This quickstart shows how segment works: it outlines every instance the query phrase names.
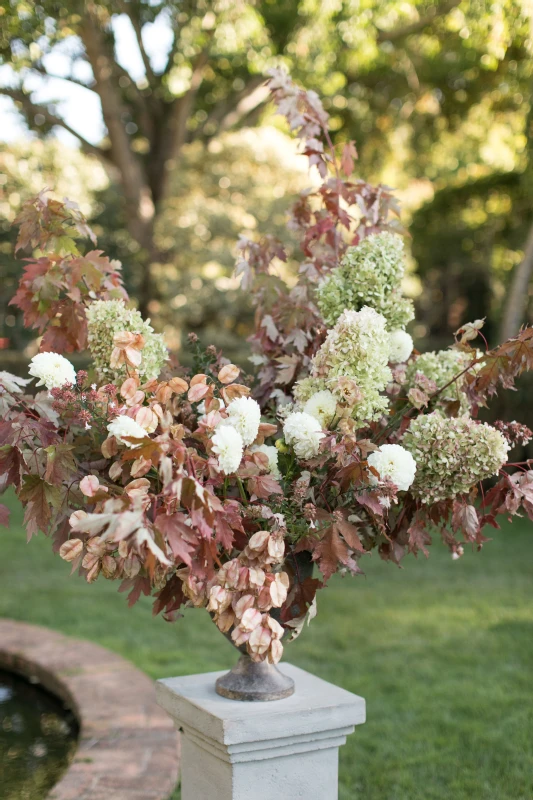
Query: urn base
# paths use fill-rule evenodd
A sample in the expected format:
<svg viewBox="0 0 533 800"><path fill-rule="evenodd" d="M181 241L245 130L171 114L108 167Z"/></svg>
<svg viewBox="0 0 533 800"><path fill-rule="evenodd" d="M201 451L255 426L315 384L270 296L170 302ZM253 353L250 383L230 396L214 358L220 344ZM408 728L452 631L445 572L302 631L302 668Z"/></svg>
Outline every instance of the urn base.
<svg viewBox="0 0 533 800"><path fill-rule="evenodd" d="M283 673L274 665L267 662L254 663L248 655L243 654L233 669L216 680L215 689L218 694L229 699L247 702L262 702L279 700L289 697L294 693L295 687L294 680L289 676Z"/></svg>

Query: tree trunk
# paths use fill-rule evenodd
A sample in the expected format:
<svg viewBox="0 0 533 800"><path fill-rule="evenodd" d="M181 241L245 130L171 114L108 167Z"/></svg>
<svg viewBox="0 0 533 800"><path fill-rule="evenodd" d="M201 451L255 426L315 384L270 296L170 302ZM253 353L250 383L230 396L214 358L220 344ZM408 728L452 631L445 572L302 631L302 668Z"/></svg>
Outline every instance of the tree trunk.
<svg viewBox="0 0 533 800"><path fill-rule="evenodd" d="M89 10L86 14L81 29L81 37L95 78L95 88L101 100L103 117L107 128L111 146L111 158L118 170L125 200L128 232L140 246L139 257L139 265L142 272L139 290L139 309L145 317L150 302L155 296L151 272L151 264L156 258L156 251L154 241L154 227L156 211L152 191L141 160L132 150L130 140L124 125L127 110L123 103L115 81L113 52L109 52L105 38L93 11Z"/></svg>
<svg viewBox="0 0 533 800"><path fill-rule="evenodd" d="M501 341L505 341L510 338L516 336L523 322L528 302L528 292L529 284L533 270L533 224L529 231L523 259L514 272L509 290L506 299L500 333Z"/></svg>

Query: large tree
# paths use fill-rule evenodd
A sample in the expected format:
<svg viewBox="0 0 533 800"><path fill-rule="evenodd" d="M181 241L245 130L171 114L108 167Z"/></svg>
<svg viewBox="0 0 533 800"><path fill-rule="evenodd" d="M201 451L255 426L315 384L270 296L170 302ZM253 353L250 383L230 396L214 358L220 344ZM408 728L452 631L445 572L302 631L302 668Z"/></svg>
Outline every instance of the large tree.
<svg viewBox="0 0 533 800"><path fill-rule="evenodd" d="M62 3L47 0L34 3L20 2L2 3L0 46L2 60L14 68L14 79L5 83L0 92L14 100L30 129L43 136L58 125L76 136L85 152L98 157L117 178L123 194L128 230L140 248L137 259L145 266L138 294L144 308L155 293L150 268L158 256L154 235L155 223L169 193L169 174L178 167L183 144L197 137L207 140L247 119L265 98L264 71L268 57L284 52L299 22L298 3L290 2L278 8L266 2L255 7L248 3L118 0L97 3L78 0ZM55 75L49 68L49 55L59 51L70 59L70 71L60 77L97 94L108 135L97 146L84 136L83 118L75 127L68 124L55 103L35 101L36 75L45 85ZM126 14L134 32L145 75L138 81L118 62L113 17ZM173 41L163 68L155 69L145 47L144 29L163 14L172 32Z"/></svg>
<svg viewBox="0 0 533 800"><path fill-rule="evenodd" d="M171 176L187 167L183 148L194 139L206 144L230 129L259 122L266 98L264 79L268 68L281 60L306 85L321 91L339 139L356 136L365 177L374 179L385 172L396 183L415 178L460 188L473 177L487 179L502 168L485 159L483 145L489 130L510 130L515 137L521 135L530 71L527 5L507 0L409 0L341 0L336 4L313 0L199 0L101 0L53 1L1 0L0 11L0 60L13 67L12 78L5 81L0 91L13 99L31 129L42 136L58 125L76 135L84 151L100 159L121 186L127 230L136 243L140 280L137 289L143 312L158 292L151 265L165 256L156 230L162 226L164 208L177 183ZM70 66L61 76L98 96L107 133L97 145L84 136L85 118L68 125L60 103L41 100L53 76L51 53L60 51ZM144 74L135 80L117 54L116 20L128 22ZM171 47L154 57L147 47L149 27L156 22L171 32Z"/></svg>

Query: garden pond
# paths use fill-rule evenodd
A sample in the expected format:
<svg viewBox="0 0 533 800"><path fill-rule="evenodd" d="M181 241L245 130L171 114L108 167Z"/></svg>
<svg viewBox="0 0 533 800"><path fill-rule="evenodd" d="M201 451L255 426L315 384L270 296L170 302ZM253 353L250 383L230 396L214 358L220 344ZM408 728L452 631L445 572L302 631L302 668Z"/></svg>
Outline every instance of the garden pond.
<svg viewBox="0 0 533 800"><path fill-rule="evenodd" d="M78 725L73 713L65 708L62 702L43 688L39 683L34 683L18 675L0 670L0 795L3 800L40 800L45 797L67 767L77 749Z"/></svg>

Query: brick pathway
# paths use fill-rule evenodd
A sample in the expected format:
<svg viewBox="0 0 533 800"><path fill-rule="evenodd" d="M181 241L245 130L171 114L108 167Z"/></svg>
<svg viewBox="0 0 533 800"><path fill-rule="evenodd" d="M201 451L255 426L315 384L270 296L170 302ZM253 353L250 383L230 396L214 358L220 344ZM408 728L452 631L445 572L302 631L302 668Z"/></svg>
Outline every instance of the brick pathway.
<svg viewBox="0 0 533 800"><path fill-rule="evenodd" d="M121 657L97 645L67 637L48 629L10 620L0 620L0 666L17 671L28 677L37 677L42 685L60 697L75 713L80 723L79 746L71 766L48 796L48 800L167 800L177 782L179 758L179 740L171 720L156 704L153 681Z"/></svg>

